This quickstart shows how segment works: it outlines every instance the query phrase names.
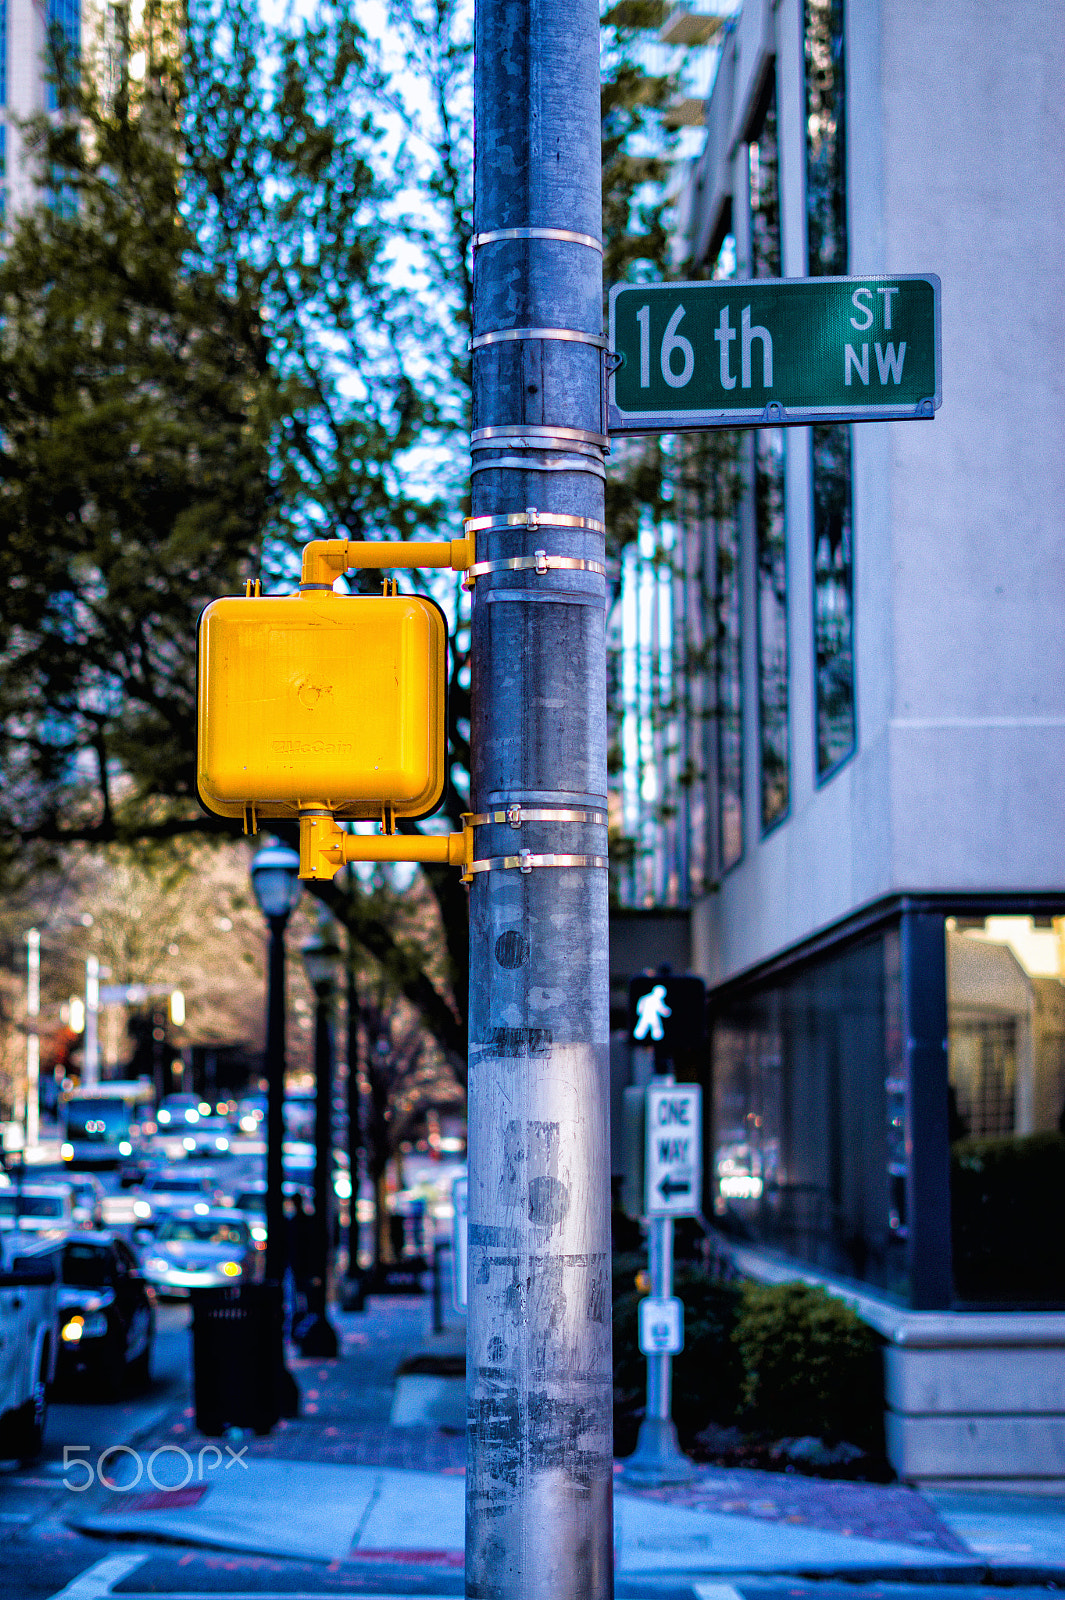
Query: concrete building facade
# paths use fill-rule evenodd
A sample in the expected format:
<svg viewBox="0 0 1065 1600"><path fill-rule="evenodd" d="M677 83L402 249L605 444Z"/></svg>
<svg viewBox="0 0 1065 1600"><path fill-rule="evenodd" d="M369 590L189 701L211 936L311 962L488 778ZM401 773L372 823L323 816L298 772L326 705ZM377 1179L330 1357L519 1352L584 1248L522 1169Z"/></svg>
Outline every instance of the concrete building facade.
<svg viewBox="0 0 1065 1600"><path fill-rule="evenodd" d="M917 1479L1065 1478L1065 1254L1055 1237L1064 1170L1065 839L1056 807L1065 769L1065 342L1062 311L1065 42L1045 6L987 0L747 0L729 26L705 114L706 138L681 200L678 275L757 278L937 273L942 283L943 404L933 421L855 424L676 439L672 664L685 682L674 742L688 783L666 827L678 902L690 905L693 968L709 985L707 1205L747 1269L768 1277L801 1273L848 1295L888 1342L889 1443L900 1474Z"/></svg>

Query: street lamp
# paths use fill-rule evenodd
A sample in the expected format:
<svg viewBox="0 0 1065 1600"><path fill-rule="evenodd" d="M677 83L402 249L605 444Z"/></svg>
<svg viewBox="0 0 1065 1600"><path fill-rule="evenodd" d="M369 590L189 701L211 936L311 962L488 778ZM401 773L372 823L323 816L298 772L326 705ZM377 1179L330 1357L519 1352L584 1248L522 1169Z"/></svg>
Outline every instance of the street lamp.
<svg viewBox="0 0 1065 1600"><path fill-rule="evenodd" d="M326 1311L332 1204L332 1132L333 1044L332 1013L337 965L341 953L328 923L321 924L318 932L301 947L306 976L315 994L315 1021L314 1044L316 1087L314 1224L311 1241L312 1255L309 1267L308 1315L297 1340L303 1356L334 1358L339 1354L337 1338Z"/></svg>
<svg viewBox="0 0 1065 1600"><path fill-rule="evenodd" d="M268 924L270 934L268 968L266 1045L264 1065L268 1088L267 1128L266 1199L267 1240L264 1277L268 1282L283 1286L287 1261L283 1181L285 1042L285 961L284 934L288 919L300 899L303 887L298 877L299 859L297 852L276 841L258 850L251 863L251 882L257 903ZM283 1350L278 1352L283 1414L296 1414L295 1382L284 1368Z"/></svg>

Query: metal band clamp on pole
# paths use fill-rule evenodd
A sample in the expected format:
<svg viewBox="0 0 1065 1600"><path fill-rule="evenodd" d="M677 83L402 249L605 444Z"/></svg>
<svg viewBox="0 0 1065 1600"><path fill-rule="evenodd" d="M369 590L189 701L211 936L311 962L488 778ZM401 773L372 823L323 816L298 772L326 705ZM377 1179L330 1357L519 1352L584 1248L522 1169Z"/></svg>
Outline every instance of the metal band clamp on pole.
<svg viewBox="0 0 1065 1600"><path fill-rule="evenodd" d="M527 527L535 529L542 526L584 529L605 535L605 524L597 519L573 514L540 511L533 505L521 511L489 516L467 518L463 524L467 535L482 531L493 531L513 527Z"/></svg>
<svg viewBox="0 0 1065 1600"><path fill-rule="evenodd" d="M491 330L474 337L469 341L468 348L473 351L498 343L534 340L572 342L587 344L604 351L610 347L608 341L604 336L591 334L581 330L557 328L520 327L511 329Z"/></svg>
<svg viewBox="0 0 1065 1600"><path fill-rule="evenodd" d="M606 811L539 807L530 807L518 802L511 802L503 808L480 814L467 814L464 818L465 823L472 828L508 823L512 828L518 829L526 822L540 821L576 823L593 826L607 826L608 818Z"/></svg>
<svg viewBox="0 0 1065 1600"><path fill-rule="evenodd" d="M519 854L471 861L466 865L466 873L470 875L499 870L517 870L525 874L541 868L581 868L608 869L609 862L606 856L575 854L539 853L523 850Z"/></svg>
<svg viewBox="0 0 1065 1600"><path fill-rule="evenodd" d="M582 245L603 255L603 243L592 235L563 228L524 226L483 231L473 235L472 244L475 249L494 243L519 240L545 240Z"/></svg>

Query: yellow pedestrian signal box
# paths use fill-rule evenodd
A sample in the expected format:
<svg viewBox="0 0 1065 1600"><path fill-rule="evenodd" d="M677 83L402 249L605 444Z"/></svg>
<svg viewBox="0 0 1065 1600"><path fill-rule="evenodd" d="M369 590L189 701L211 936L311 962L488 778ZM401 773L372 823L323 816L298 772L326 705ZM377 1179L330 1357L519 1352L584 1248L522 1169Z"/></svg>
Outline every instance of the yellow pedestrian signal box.
<svg viewBox="0 0 1065 1600"><path fill-rule="evenodd" d="M347 596L323 586L292 595L221 598L207 607L200 621L198 704L198 788L205 806L226 817L296 818L302 812L321 810L339 818L423 817L438 808L446 778L445 692L448 639L444 613L431 601L418 595Z"/></svg>

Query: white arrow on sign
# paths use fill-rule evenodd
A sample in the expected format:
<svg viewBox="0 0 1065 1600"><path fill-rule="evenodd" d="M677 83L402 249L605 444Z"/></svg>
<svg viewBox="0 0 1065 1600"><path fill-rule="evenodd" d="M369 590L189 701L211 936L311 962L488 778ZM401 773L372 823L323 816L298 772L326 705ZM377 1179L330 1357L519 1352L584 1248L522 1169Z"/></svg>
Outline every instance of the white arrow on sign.
<svg viewBox="0 0 1065 1600"><path fill-rule="evenodd" d="M696 1085L650 1084L646 1092L645 1216L684 1216L697 1214L701 1207L702 1153L701 1088Z"/></svg>

